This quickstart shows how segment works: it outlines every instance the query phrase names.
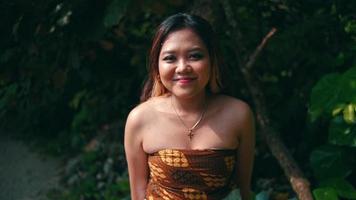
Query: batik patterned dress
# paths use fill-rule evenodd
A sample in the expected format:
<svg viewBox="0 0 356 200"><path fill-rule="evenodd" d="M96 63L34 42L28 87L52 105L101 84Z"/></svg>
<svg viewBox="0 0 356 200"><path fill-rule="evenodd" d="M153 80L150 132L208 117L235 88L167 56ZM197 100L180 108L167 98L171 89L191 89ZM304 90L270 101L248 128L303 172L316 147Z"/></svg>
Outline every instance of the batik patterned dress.
<svg viewBox="0 0 356 200"><path fill-rule="evenodd" d="M211 150L192 150L170 149L164 149L149 155L148 162L150 173L149 182L146 191L146 200L220 200L228 195L234 185L234 175L236 160L236 150L231 149Z"/></svg>

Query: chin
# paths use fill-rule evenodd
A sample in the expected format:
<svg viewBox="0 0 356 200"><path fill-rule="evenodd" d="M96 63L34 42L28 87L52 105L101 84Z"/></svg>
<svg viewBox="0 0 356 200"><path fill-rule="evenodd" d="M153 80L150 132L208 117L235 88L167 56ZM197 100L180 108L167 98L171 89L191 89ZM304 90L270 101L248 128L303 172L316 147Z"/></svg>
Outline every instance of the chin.
<svg viewBox="0 0 356 200"><path fill-rule="evenodd" d="M178 91L174 92L173 90L172 95L173 95L179 98L187 99L188 98L193 98L193 97L198 95L199 93L200 95L201 90L200 92L198 91Z"/></svg>

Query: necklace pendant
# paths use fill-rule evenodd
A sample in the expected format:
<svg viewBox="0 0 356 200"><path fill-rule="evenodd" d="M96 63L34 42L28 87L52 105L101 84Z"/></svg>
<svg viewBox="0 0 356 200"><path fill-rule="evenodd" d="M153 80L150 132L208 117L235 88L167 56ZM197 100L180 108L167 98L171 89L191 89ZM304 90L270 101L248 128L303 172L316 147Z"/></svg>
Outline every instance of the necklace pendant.
<svg viewBox="0 0 356 200"><path fill-rule="evenodd" d="M190 141L194 135L193 136L193 131L194 130L190 129L188 134Z"/></svg>
<svg viewBox="0 0 356 200"><path fill-rule="evenodd" d="M188 136L191 141L194 135L193 130L199 125L203 118L207 108L206 102L204 102L204 108L201 113L200 117L196 122L191 128L188 127L183 120L179 115L173 104L172 99L172 95L171 98L171 105L176 115L181 122L183 126L184 125L187 128L188 132L187 136Z"/></svg>

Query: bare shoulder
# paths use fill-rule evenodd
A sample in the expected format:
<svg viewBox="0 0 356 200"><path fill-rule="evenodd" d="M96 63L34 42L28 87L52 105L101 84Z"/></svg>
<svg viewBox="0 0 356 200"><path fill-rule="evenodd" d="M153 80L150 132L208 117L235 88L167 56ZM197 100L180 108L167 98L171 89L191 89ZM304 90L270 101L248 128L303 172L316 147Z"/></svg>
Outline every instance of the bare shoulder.
<svg viewBox="0 0 356 200"><path fill-rule="evenodd" d="M126 126L125 129L133 129L137 131L142 128L143 128L144 125L147 124L147 120L149 120L152 114L152 103L149 99L148 101L142 103L133 108L128 115L126 122Z"/></svg>
<svg viewBox="0 0 356 200"><path fill-rule="evenodd" d="M144 135L144 131L149 121L151 111L150 113L151 108L149 104L151 104L149 102L145 102L138 105L130 111L127 118L125 127L124 140L124 144L126 153L129 154L135 152L137 153L138 150L142 148L142 146Z"/></svg>
<svg viewBox="0 0 356 200"><path fill-rule="evenodd" d="M163 98L161 97L154 97L138 105L133 109L132 109L128 115L125 129L129 129L127 128L133 129L137 131L144 129L147 125L151 124L157 115L158 112L164 103Z"/></svg>
<svg viewBox="0 0 356 200"><path fill-rule="evenodd" d="M221 108L222 116L235 128L240 136L247 134L254 131L255 122L254 117L254 115L251 108L247 103L242 100L229 96L224 95L220 95L216 97L217 106Z"/></svg>
<svg viewBox="0 0 356 200"><path fill-rule="evenodd" d="M242 100L230 96L224 95L220 95L216 97L216 101L217 101L219 106L226 112L232 113L236 116L243 117L250 117L248 116L252 115L252 111L250 107L247 103Z"/></svg>

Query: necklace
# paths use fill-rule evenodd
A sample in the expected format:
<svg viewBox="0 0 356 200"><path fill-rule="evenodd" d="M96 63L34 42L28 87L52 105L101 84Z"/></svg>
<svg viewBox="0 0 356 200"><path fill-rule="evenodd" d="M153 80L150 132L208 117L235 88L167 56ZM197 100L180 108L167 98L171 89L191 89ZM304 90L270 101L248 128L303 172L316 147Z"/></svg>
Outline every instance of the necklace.
<svg viewBox="0 0 356 200"><path fill-rule="evenodd" d="M176 109L173 104L172 100L172 96L171 98L171 105L176 115L179 119L181 123L185 126L187 130L187 134L190 140L192 140L193 135L194 137L194 133L193 133L195 128L199 125L203 118L206 110L206 103L204 103L204 108L199 118L193 126L189 128L183 120L179 115Z"/></svg>

